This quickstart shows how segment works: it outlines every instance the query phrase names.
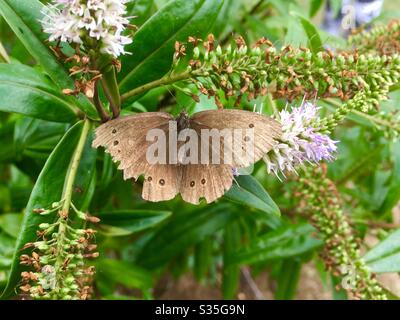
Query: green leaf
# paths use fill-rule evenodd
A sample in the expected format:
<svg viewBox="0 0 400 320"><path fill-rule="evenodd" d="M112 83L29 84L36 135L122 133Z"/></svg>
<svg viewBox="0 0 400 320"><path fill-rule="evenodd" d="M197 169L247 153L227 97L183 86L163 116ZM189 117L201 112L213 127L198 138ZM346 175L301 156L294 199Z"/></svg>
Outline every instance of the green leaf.
<svg viewBox="0 0 400 320"><path fill-rule="evenodd" d="M162 8L143 25L136 34L132 44L125 49L134 54L121 59L124 67L120 75L120 92L124 93L146 83L159 79L169 71L172 65L175 41L187 42L188 36L204 37L213 25L223 3L223 0L172 0Z"/></svg>
<svg viewBox="0 0 400 320"><path fill-rule="evenodd" d="M322 241L313 237L312 235L316 230L309 224L302 223L298 225L286 225L256 238L247 249L239 250L231 255L228 259L229 263L240 264L262 262L292 257L306 253L311 251L322 245Z"/></svg>
<svg viewBox="0 0 400 320"><path fill-rule="evenodd" d="M101 219L101 223L99 227L102 233L112 236L123 236L132 234L155 226L170 217L171 213L172 212L164 211L136 210L115 210L113 211L101 212L96 215Z"/></svg>
<svg viewBox="0 0 400 320"><path fill-rule="evenodd" d="M127 4L127 15L129 16L133 16L137 17L132 21L137 25L141 25L148 19L155 8L155 5L153 0L136 0L128 3Z"/></svg>
<svg viewBox="0 0 400 320"><path fill-rule="evenodd" d="M48 80L32 68L17 64L0 64L0 111L21 113L27 116L55 122L71 122L77 120L77 113L78 109L64 98L54 86L50 84Z"/></svg>
<svg viewBox="0 0 400 320"><path fill-rule="evenodd" d="M337 18L339 14L343 4L343 0L330 0L330 4L332 9L334 19L335 18Z"/></svg>
<svg viewBox="0 0 400 320"><path fill-rule="evenodd" d="M15 238L8 235L4 232L0 232L0 270L8 269L10 266L12 262L15 244Z"/></svg>
<svg viewBox="0 0 400 320"><path fill-rule="evenodd" d="M36 0L0 0L0 13L29 52L50 77L59 89L73 88L74 84L72 78L70 78L67 71L57 59L45 43L48 37L42 30L40 21L43 17L41 11L44 5ZM70 101L77 104L80 108L91 116L96 116L94 108L84 96L78 99L71 97L66 98Z"/></svg>
<svg viewBox="0 0 400 320"><path fill-rule="evenodd" d="M229 257L237 250L240 245L240 236L241 236L239 224L236 221L225 228L224 236L223 257L224 262L223 267L222 290L223 295L224 299L234 299L236 295L239 286L240 274L240 266L235 264L229 264Z"/></svg>
<svg viewBox="0 0 400 320"><path fill-rule="evenodd" d="M213 245L213 237L208 237L196 245L194 249L194 261L193 272L195 277L199 282L205 279L212 263Z"/></svg>
<svg viewBox="0 0 400 320"><path fill-rule="evenodd" d="M372 271L377 273L394 272L400 272L400 229L392 233L386 238L366 253L363 258L368 264Z"/></svg>
<svg viewBox="0 0 400 320"><path fill-rule="evenodd" d="M79 122L68 131L48 159L37 180L33 189L24 214L24 217L17 241L11 270L8 281L7 287L3 293L2 298L6 298L13 294L15 288L20 280L20 274L24 269L19 263L19 257L24 252L20 249L27 243L36 241L37 238L36 233L39 224L51 222L55 219L53 215L45 216L40 216L32 211L37 208L49 208L53 202L58 201L62 198L62 194L64 186L65 178L68 172L71 159L82 130L82 122Z"/></svg>
<svg viewBox="0 0 400 320"><path fill-rule="evenodd" d="M310 18L314 17L318 12L323 4L324 4L324 0L311 0L310 8L309 13Z"/></svg>
<svg viewBox="0 0 400 320"><path fill-rule="evenodd" d="M167 223L157 232L153 236L144 246L139 254L137 261L148 268L156 268L168 262L171 258L176 256L185 249L202 241L208 236L213 235L217 231L224 227L233 220L237 216L230 206L219 204L217 205L204 207L187 213L183 213L175 217Z"/></svg>
<svg viewBox="0 0 400 320"><path fill-rule="evenodd" d="M45 70L49 75L52 80L62 88L73 87L73 82L64 68L61 64L55 57L44 43L47 37L47 35L42 31L40 21L43 17L41 13L43 6L38 0L0 0L0 12L3 17L29 52L35 59Z"/></svg>
<svg viewBox="0 0 400 320"><path fill-rule="evenodd" d="M20 229L20 227L22 220L22 215L20 214L13 213L10 213L6 214L1 214L0 217L0 229L2 229L5 233L14 238L16 238Z"/></svg>
<svg viewBox="0 0 400 320"><path fill-rule="evenodd" d="M400 142L394 142L390 147L392 154L392 158L393 166L392 175L390 180L389 189L385 198L381 206L378 210L382 215L392 210L395 205L399 202L400 198Z"/></svg>
<svg viewBox="0 0 400 320"><path fill-rule="evenodd" d="M311 22L300 14L296 12L291 12L291 15L299 19L300 22L304 30L307 35L309 41L309 45L312 52L317 53L323 49L323 44L321 38L317 29L312 22Z"/></svg>
<svg viewBox="0 0 400 320"><path fill-rule="evenodd" d="M237 13L240 9L241 1L239 0L224 0L224 3L217 18L214 26L212 30L212 33L216 36L223 34L226 30L229 25L229 24L233 23L232 18L236 16L236 11Z"/></svg>
<svg viewBox="0 0 400 320"><path fill-rule="evenodd" d="M18 159L19 158L26 156L34 158L47 159L49 155L68 129L70 125L61 123L50 122L34 118L22 117L16 121L14 133L14 144Z"/></svg>
<svg viewBox="0 0 400 320"><path fill-rule="evenodd" d="M280 217L280 211L278 207L272 199L267 192L257 180L257 179L250 175L243 175L235 178L237 184L234 184L230 190L226 193L224 197L229 200L261 211L266 213L275 215Z"/></svg>
<svg viewBox="0 0 400 320"><path fill-rule="evenodd" d="M108 278L111 281L116 283L121 284L129 288L145 290L151 288L153 283L152 279L152 275L145 270L130 263L118 260L106 259L100 259L96 265L97 273L99 273L103 276Z"/></svg>
<svg viewBox="0 0 400 320"><path fill-rule="evenodd" d="M280 271L278 276L277 281L278 286L275 292L275 300L292 300L295 296L297 288L298 283L300 278L300 273L302 265L301 261L298 259L288 259L283 261L280 267Z"/></svg>

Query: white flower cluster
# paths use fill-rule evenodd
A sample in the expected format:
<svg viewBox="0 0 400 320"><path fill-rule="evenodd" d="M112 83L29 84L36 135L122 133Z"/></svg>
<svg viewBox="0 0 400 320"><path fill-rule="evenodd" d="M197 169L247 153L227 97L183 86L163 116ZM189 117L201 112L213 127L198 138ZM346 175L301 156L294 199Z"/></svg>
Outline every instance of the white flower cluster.
<svg viewBox="0 0 400 320"><path fill-rule="evenodd" d="M122 54L126 54L124 46L132 42L131 38L122 35L122 34L129 22L129 17L123 17L127 13L125 4L131 0L53 0L52 4L45 7L43 11L44 17L42 21L44 32L50 34L49 41L59 40L63 42L82 44L89 38L97 40L101 52L112 55L116 58Z"/></svg>
<svg viewBox="0 0 400 320"><path fill-rule="evenodd" d="M292 172L296 172L296 167L305 163L317 163L323 160L332 161L337 148L337 141L332 140L328 135L318 133L316 128L311 126L311 122L318 119L318 109L315 105L305 102L299 107L293 108L291 112L284 110L280 112L279 119L282 125L282 129L283 133L279 143L263 158L267 166L268 173L274 172L279 178L279 172L284 176L284 171Z"/></svg>

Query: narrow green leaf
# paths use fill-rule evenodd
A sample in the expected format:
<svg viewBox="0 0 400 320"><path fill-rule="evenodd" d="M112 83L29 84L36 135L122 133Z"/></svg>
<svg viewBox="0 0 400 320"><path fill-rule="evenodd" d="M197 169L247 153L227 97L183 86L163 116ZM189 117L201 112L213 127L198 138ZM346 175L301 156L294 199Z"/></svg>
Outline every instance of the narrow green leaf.
<svg viewBox="0 0 400 320"><path fill-rule="evenodd" d="M398 253L400 253L400 230L396 230L366 253L363 258L365 261L369 263L375 260L381 259L388 256Z"/></svg>
<svg viewBox="0 0 400 320"><path fill-rule="evenodd" d="M27 116L55 122L71 122L77 119L77 112L79 110L62 96L57 88L50 84L48 80L32 68L17 64L0 64L0 111L20 113Z"/></svg>
<svg viewBox="0 0 400 320"><path fill-rule="evenodd" d="M121 284L129 288L145 290L151 288L153 283L152 279L152 275L145 270L139 267L123 261L118 260L106 259L100 259L96 265L97 272L106 277L111 281L116 283Z"/></svg>
<svg viewBox="0 0 400 320"><path fill-rule="evenodd" d="M324 3L326 1L322 0L311 0L309 14L310 18L314 17L318 12Z"/></svg>
<svg viewBox="0 0 400 320"><path fill-rule="evenodd" d="M26 156L31 158L38 159L43 163L42 160L46 160L57 144L71 125L70 124L51 122L43 120L25 117L21 117L15 122L14 139L14 143L17 159L21 159Z"/></svg>
<svg viewBox="0 0 400 320"><path fill-rule="evenodd" d="M343 4L343 0L329 0L332 10L334 19L335 18L337 18L341 10Z"/></svg>
<svg viewBox="0 0 400 320"><path fill-rule="evenodd" d="M262 262L291 257L303 254L311 251L322 245L322 241L313 237L312 234L316 231L311 225L302 223L298 225L285 225L275 230L269 232L264 235L259 237L250 244L248 248L241 250L239 250L233 254L228 259L229 263L235 263L240 264Z"/></svg>
<svg viewBox="0 0 400 320"><path fill-rule="evenodd" d="M44 43L47 37L47 35L42 31L40 23L42 16L41 11L43 7L43 4L36 0L0 0L0 12L3 17L10 26L17 36L37 62L41 64L54 82L62 88L73 87L73 82L66 71Z"/></svg>
<svg viewBox="0 0 400 320"><path fill-rule="evenodd" d="M128 46L126 50L133 53L133 55L122 58L123 70L120 75L120 92L124 93L146 83L153 81L160 78L170 70L172 64L175 41L187 42L188 36L204 37L213 25L223 3L223 0L172 0L162 8L143 25L136 34L132 45Z"/></svg>
<svg viewBox="0 0 400 320"><path fill-rule="evenodd" d="M234 299L236 295L239 286L240 274L240 266L236 264L229 264L229 257L236 252L240 244L240 236L241 236L239 224L236 221L225 228L224 236L223 257L224 262L223 267L222 291L224 299Z"/></svg>
<svg viewBox="0 0 400 320"><path fill-rule="evenodd" d="M24 269L19 263L19 256L24 253L21 249L26 243L33 242L37 240L36 232L40 223L48 223L55 219L53 215L47 216L40 216L32 211L37 208L49 208L53 202L61 200L65 179L69 169L70 162L74 152L82 130L82 122L79 122L68 131L48 159L37 180L33 189L24 214L24 217L17 241L11 270L8 281L7 287L3 293L2 298L6 298L12 295L20 279L20 274ZM86 177L89 179L92 177Z"/></svg>
<svg viewBox="0 0 400 320"><path fill-rule="evenodd" d="M151 15L151 14L155 9L155 7L154 0L136 0L127 3L127 8L128 16L135 16L134 23L137 25L142 25Z"/></svg>
<svg viewBox="0 0 400 320"><path fill-rule="evenodd" d="M0 0L0 13L22 43L28 51L41 66L58 87L58 89L73 88L74 84L72 78L70 78L67 71L57 59L45 43L47 39L47 35L42 31L42 27L40 21L43 17L41 12L43 5L37 0ZM81 96L77 99L71 96L65 99L78 106L92 117L96 117L95 109L85 97Z"/></svg>
<svg viewBox="0 0 400 320"><path fill-rule="evenodd" d="M379 273L400 272L400 251L391 255L375 260L369 262L368 265L372 272Z"/></svg>
<svg viewBox="0 0 400 320"><path fill-rule="evenodd" d="M363 258L368 264L372 271L377 273L396 272L400 272L400 230L398 230L393 232L386 238L379 243L365 254Z"/></svg>
<svg viewBox="0 0 400 320"><path fill-rule="evenodd" d="M288 259L283 261L280 270L277 281L278 286L275 292L275 300L292 300L295 296L297 288L298 283L300 278L300 273L302 265L301 261L298 259Z"/></svg>
<svg viewBox="0 0 400 320"><path fill-rule="evenodd" d="M296 12L291 12L291 15L298 18L303 28L307 35L309 42L310 49L315 53L317 53L323 49L323 44L321 38L317 29L312 22L311 22L300 14Z"/></svg>
<svg viewBox="0 0 400 320"><path fill-rule="evenodd" d="M224 197L229 200L261 211L266 213L275 215L280 217L280 211L278 207L272 199L267 192L257 180L257 179L250 175L243 175L235 178L237 184L234 184L230 190L226 193Z"/></svg>
<svg viewBox="0 0 400 320"><path fill-rule="evenodd" d="M210 268L212 261L213 239L210 237L208 237L196 245L194 249L194 261L193 272L195 277L199 282L206 278L208 272Z"/></svg>
<svg viewBox="0 0 400 320"><path fill-rule="evenodd" d="M134 210L116 210L112 211L102 212L96 214L101 220L99 227L102 233L112 236L123 236L132 234L155 226L171 216L171 212L165 211Z"/></svg>
<svg viewBox="0 0 400 320"><path fill-rule="evenodd" d="M187 248L198 243L214 233L224 227L234 219L236 215L228 205L220 205L209 206L198 209L188 213L184 213L179 215L164 225L144 246L140 252L137 261L148 268L156 268L162 265Z"/></svg>
<svg viewBox="0 0 400 320"><path fill-rule="evenodd" d="M0 230L0 270L8 270L11 265L13 260L13 256L15 243L15 238L5 233ZM1 290L1 285L0 288Z"/></svg>
<svg viewBox="0 0 400 320"><path fill-rule="evenodd" d="M20 227L22 220L22 215L20 214L12 213L9 213L5 214L1 214L0 217L0 229L1 229L7 234L12 237L16 238L20 229Z"/></svg>
<svg viewBox="0 0 400 320"><path fill-rule="evenodd" d="M212 30L212 33L217 36L223 34L231 23L233 22L233 17L237 18L236 17L236 13L239 9L240 11L240 5L243 3L239 0L224 0L224 3L217 18L214 26Z"/></svg>
<svg viewBox="0 0 400 320"><path fill-rule="evenodd" d="M392 175L390 179L390 183L388 192L381 206L377 211L381 213L382 215L393 209L394 206L399 202L400 198L400 142L394 142L390 147L392 154L391 159L392 157L393 166Z"/></svg>

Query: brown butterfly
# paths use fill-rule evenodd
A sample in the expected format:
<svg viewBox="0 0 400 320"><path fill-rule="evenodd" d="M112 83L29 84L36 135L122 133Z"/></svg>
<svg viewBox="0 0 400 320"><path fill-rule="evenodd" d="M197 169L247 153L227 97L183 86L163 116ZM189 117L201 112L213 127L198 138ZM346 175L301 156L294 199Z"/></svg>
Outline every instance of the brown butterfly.
<svg viewBox="0 0 400 320"><path fill-rule="evenodd" d="M206 202L210 203L223 196L225 192L231 188L234 175L234 170L251 165L262 158L277 143L276 139L281 138L281 125L273 119L257 113L242 110L223 109L202 111L190 117L183 111L177 119L173 118L170 114L162 112L149 112L115 119L103 124L96 129L96 136L93 142L94 147L104 146L115 162L120 162L119 167L124 173L124 179L134 178L136 180L144 174L144 181L142 195L143 199L154 202L173 199L179 192L184 201L194 204L198 204L201 198L205 198ZM167 139L165 140L166 152L163 159L169 158L166 163L154 163L149 160L149 151L155 140L149 140L148 133L152 130L164 133ZM180 153L173 153L170 141L172 135L170 128L175 123L178 136L190 129L196 135L200 143L190 150L187 146L188 141L187 137L177 142ZM221 136L219 143L215 144L212 138L204 138L203 132L214 130L220 131L235 130L244 133L237 135L233 134L230 140ZM229 144L225 141L230 141L232 145L239 146L240 151L248 151L250 144L252 152L237 152L232 149L233 157L228 161L225 153L221 155L222 151L229 150ZM204 161L192 162L188 163L187 158L198 152L198 159L205 154ZM215 162L214 155L220 156L220 161ZM253 134L251 138L247 133L250 129ZM155 156L161 156L161 152L156 152ZM206 143L205 139L211 139Z"/></svg>

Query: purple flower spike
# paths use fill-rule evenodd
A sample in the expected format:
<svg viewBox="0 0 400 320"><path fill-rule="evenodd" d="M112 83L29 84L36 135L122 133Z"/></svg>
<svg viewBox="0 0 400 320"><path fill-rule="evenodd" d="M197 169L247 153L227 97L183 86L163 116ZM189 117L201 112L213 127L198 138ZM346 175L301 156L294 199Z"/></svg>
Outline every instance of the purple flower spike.
<svg viewBox="0 0 400 320"><path fill-rule="evenodd" d="M337 150L337 145L338 141L334 141L327 135L315 132L315 128L311 126L311 122L318 119L318 108L313 104L306 102L299 107L293 108L291 112L284 110L280 112L279 119L282 125L283 134L279 142L264 158L269 173L272 172L279 177L279 173L285 177L284 171L296 172L296 167L305 163L317 163L324 160L331 161L335 159L334 154Z"/></svg>

